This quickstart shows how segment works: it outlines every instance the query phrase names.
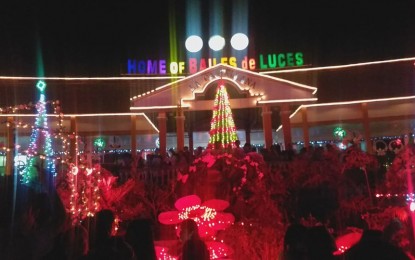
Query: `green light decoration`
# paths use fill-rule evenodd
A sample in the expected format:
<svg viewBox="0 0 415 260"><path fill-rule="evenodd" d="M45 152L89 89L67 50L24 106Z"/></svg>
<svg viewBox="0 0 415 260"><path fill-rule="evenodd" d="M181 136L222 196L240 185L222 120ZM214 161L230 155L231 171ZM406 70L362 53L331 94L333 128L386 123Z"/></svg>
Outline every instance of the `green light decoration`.
<svg viewBox="0 0 415 260"><path fill-rule="evenodd" d="M213 114L211 120L210 137L209 144L214 145L219 142L223 148L230 144L233 145L236 140L238 139L229 100L228 94L225 85L220 83L218 87L214 102Z"/></svg>
<svg viewBox="0 0 415 260"><path fill-rule="evenodd" d="M102 151L106 146L106 143L104 139L105 138L99 137L95 139L94 142L94 146L98 151Z"/></svg>
<svg viewBox="0 0 415 260"><path fill-rule="evenodd" d="M334 136L339 138L342 139L346 136L346 131L341 127L337 127L333 130L333 134Z"/></svg>
<svg viewBox="0 0 415 260"><path fill-rule="evenodd" d="M44 81L40 80L39 80L36 85L36 86L41 92L45 92L44 91L46 87L46 83Z"/></svg>

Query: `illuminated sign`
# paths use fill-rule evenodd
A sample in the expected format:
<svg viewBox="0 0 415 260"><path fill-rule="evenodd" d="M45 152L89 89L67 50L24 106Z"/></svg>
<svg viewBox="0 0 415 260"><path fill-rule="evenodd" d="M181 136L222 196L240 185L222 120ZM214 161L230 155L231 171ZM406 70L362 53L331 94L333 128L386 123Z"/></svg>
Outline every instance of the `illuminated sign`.
<svg viewBox="0 0 415 260"><path fill-rule="evenodd" d="M276 69L290 67L296 67L304 65L303 52L289 52L285 53L281 53L261 54L256 58L246 56L240 60L236 57L206 58L190 58L185 61L169 61L165 59L156 60L150 59L146 60L128 59L127 64L127 74L136 74L159 75L171 74L175 75L180 74L193 74L197 72L221 63L240 68L253 71L258 70Z"/></svg>

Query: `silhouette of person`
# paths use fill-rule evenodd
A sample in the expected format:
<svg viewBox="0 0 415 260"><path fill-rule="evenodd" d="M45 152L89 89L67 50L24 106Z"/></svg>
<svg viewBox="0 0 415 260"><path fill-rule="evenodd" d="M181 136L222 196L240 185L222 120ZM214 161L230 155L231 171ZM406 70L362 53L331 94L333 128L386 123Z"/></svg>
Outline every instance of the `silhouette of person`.
<svg viewBox="0 0 415 260"><path fill-rule="evenodd" d="M307 233L307 229L304 225L295 223L288 226L288 227L285 233L284 240L284 246L282 254L280 258L282 260L301 260L306 259L307 248L306 239Z"/></svg>
<svg viewBox="0 0 415 260"><path fill-rule="evenodd" d="M86 259L121 259L125 259L134 260L134 252L131 246L120 237L116 237L112 236L112 231L113 225L115 218L114 213L108 209L104 209L96 213L96 218L95 229L92 233L90 244L91 246Z"/></svg>
<svg viewBox="0 0 415 260"><path fill-rule="evenodd" d="M307 248L308 254L307 252L308 258L306 259L315 260L319 260L323 259L328 260L335 259L335 256L333 254L337 249L337 247L334 239L325 226L322 225L318 226L314 226L309 228L307 234Z"/></svg>
<svg viewBox="0 0 415 260"><path fill-rule="evenodd" d="M204 241L200 237L198 231L198 227L196 223L193 219L185 219L180 225L180 239L183 243L181 255L179 257L180 260L210 260L210 254Z"/></svg>

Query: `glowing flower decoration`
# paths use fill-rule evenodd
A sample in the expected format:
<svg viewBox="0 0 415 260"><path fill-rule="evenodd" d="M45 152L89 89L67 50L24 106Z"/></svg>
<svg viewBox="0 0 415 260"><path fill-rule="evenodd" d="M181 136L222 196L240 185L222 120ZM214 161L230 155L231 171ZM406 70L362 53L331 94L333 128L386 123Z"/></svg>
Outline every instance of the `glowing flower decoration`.
<svg viewBox="0 0 415 260"><path fill-rule="evenodd" d="M235 222L233 214L221 212L230 206L226 200L215 199L209 200L202 204L200 198L196 195L190 195L178 199L175 203L175 207L178 211L170 211L161 213L158 217L160 223L168 225L174 224L175 225L180 223L186 219L193 219L198 224L199 234L202 237L214 236L218 230L223 230Z"/></svg>

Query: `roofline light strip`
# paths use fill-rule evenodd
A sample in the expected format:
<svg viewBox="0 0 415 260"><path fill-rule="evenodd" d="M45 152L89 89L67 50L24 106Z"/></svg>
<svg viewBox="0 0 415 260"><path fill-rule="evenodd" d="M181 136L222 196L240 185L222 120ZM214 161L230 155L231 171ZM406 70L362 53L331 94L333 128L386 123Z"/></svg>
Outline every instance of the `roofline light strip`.
<svg viewBox="0 0 415 260"><path fill-rule="evenodd" d="M291 99L275 100L261 100L257 102L260 104L277 103L295 102L299 102L312 101L316 101L319 99L315 98L307 98L305 99Z"/></svg>
<svg viewBox="0 0 415 260"><path fill-rule="evenodd" d="M326 67L305 68L292 69L284 70L271 71L259 72L261 74L266 74L264 75L271 74L275 74L297 72L315 71L326 70L331 70L347 68L363 66L375 65L378 64L391 63L407 61L414 61L415 57L409 57L407 58L395 59L379 61L370 62L358 63L349 64L345 65L325 66Z"/></svg>
<svg viewBox="0 0 415 260"><path fill-rule="evenodd" d="M62 116L67 118L72 117L87 117L108 116L128 116L137 115L145 117L146 119L154 129L155 131L160 132L157 128L148 117L145 113L97 113L95 114L65 114ZM0 117L35 117L38 115L36 114L0 114ZM46 114L47 117L59 117L59 115L53 114Z"/></svg>
<svg viewBox="0 0 415 260"><path fill-rule="evenodd" d="M169 109L176 108L179 106L149 106L147 107L130 107L130 110L152 110ZM190 108L190 106L186 105L181 105L182 109L183 107L187 108Z"/></svg>
<svg viewBox="0 0 415 260"><path fill-rule="evenodd" d="M83 80L87 81L94 80L102 80L104 81L109 80L107 81L114 80L122 80L126 81L131 80L138 80L161 79L159 80L166 79L182 79L186 77L184 76L166 76L160 77L162 76L151 77L147 76L139 77L34 77L14 76L0 76L0 79L5 80L55 80L74 81Z"/></svg>
<svg viewBox="0 0 415 260"><path fill-rule="evenodd" d="M366 103L383 102L387 101L406 100L411 99L415 99L415 96L405 96L405 97L385 98L380 99L362 100L353 101L339 102L323 103L300 105L290 116L290 118L294 117L297 112L302 108L313 107L317 107L343 105L348 105Z"/></svg>
<svg viewBox="0 0 415 260"><path fill-rule="evenodd" d="M325 103L311 104L303 105L301 106L308 107L326 106L345 105L353 104L366 103L380 102L391 101L400 100L415 99L415 96L407 96L403 97L386 98L374 99L363 100L347 101L337 102Z"/></svg>
<svg viewBox="0 0 415 260"><path fill-rule="evenodd" d="M180 79L177 81L170 83L166 84L156 88L155 90L158 91L169 86L173 85L185 80L191 79L198 76L199 75L207 72L207 70L212 70L216 67L218 67L222 66L227 67L230 69L236 70L242 73L248 73L246 74L257 75L262 73L255 72L248 70L246 70L228 65L226 64L220 63L214 66L198 72L189 76L185 78ZM266 75L260 75L272 80L277 81L288 83L296 86L313 90L313 94L317 93L317 88L315 87L310 86L291 81L270 76ZM230 79L228 78L226 77L226 79Z"/></svg>

